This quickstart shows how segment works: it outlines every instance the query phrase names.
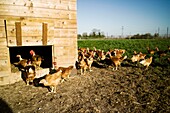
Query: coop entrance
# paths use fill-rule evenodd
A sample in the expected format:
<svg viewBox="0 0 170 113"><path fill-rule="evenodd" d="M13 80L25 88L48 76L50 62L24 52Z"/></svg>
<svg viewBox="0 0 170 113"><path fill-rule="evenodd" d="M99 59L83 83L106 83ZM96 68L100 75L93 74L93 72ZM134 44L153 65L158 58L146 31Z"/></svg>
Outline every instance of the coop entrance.
<svg viewBox="0 0 170 113"><path fill-rule="evenodd" d="M31 49L32 50L36 53L34 54L41 56L43 58L42 62L40 66L42 68L51 68L52 66L52 46L48 45L50 46L21 46L9 47L10 55L10 62L12 67L13 65L13 64L19 61L19 59L15 56L20 55L22 55L20 56L24 59L28 59L28 60L32 57L30 53ZM11 72L13 70L11 66Z"/></svg>

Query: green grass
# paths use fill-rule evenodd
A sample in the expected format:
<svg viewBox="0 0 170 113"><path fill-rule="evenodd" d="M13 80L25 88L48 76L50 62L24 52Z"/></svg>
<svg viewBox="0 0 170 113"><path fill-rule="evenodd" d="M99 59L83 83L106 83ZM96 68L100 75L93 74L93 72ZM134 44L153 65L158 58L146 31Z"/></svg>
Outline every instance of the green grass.
<svg viewBox="0 0 170 113"><path fill-rule="evenodd" d="M127 55L129 60L132 57L133 53L133 51L141 52L148 55L146 57L147 59L150 55L148 52L146 47L150 47L150 49L155 50L155 47L158 47L161 51L163 50L167 50L170 45L170 39L107 39L105 40L78 40L78 47L84 47L84 48L88 47L93 50L93 47L97 47L95 48L103 50L106 52L109 50L107 49L116 49L114 48L121 49L125 49L126 51L125 55ZM152 64L155 66L170 66L170 64L167 59L168 58L170 58L170 52L168 52L167 56L159 58L158 55L154 55Z"/></svg>
<svg viewBox="0 0 170 113"><path fill-rule="evenodd" d="M98 49L101 49L105 51L108 51L108 49L113 49L117 48L120 49L124 49L126 50L126 54L131 56L132 55L134 50L138 52L147 53L147 49L146 48L147 46L151 48L151 49L155 49L155 47L157 47L161 50L167 50L168 46L170 46L170 39L116 39L118 40L114 39L109 39L111 40L79 40L78 43L78 47L86 47L84 48L89 47L90 49L94 49L92 48L95 47Z"/></svg>

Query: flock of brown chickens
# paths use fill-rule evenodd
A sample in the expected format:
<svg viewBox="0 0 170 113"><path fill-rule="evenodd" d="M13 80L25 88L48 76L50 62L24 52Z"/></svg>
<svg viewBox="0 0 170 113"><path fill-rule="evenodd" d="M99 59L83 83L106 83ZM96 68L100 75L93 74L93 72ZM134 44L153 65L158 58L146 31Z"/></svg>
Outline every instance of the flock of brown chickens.
<svg viewBox="0 0 170 113"><path fill-rule="evenodd" d="M26 66L32 66L36 67L39 66L39 68L41 64L43 59L41 56L35 54L35 53L32 49L30 52L31 58L29 59L24 59L20 56L22 55L19 55L15 56L19 58L19 62L13 64L16 65L18 67L19 67L20 70L24 70L24 69L28 67Z"/></svg>
<svg viewBox="0 0 170 113"><path fill-rule="evenodd" d="M30 52L31 58L29 59L24 59L20 56L22 55L19 55L15 56L19 58L19 62L13 64L18 67L21 72L22 70L22 75L23 79L26 83L28 85L31 83L35 84L34 83L34 81L36 76L36 72L37 70L41 65L43 58L40 56L35 54L35 53L32 49ZM42 78L39 82L38 84L43 84L45 86L49 86L49 87L51 90L51 92L56 92L56 86L60 83L67 79L71 73L71 72L74 67L75 66L70 66L68 67L55 67L55 69L53 69L53 72L42 77Z"/></svg>
<svg viewBox="0 0 170 113"><path fill-rule="evenodd" d="M125 59L127 58L127 56L123 56L123 55L125 52L125 50L121 49L109 50L107 53L102 50L97 50L94 46L94 50L89 50L89 48L85 49L87 48L79 48L78 51L78 66L80 67L81 73L81 74L85 74L87 69L89 69L91 72L91 67L94 60L96 57L96 60L103 60L107 59L107 55L109 55L110 61L113 62L116 68L115 67L116 71L119 65L120 67L121 62ZM114 56L112 55L113 53L114 55Z"/></svg>
<svg viewBox="0 0 170 113"><path fill-rule="evenodd" d="M24 59L20 56L22 55L19 55L15 56L19 58L19 62L13 64L18 67L20 71L22 71L24 76L23 77L23 78L27 85L29 85L29 82L33 82L34 79L36 75L36 69L38 66L39 68L41 64L43 59L42 58L41 56L35 54L35 53L32 49L30 52L31 58L29 59Z"/></svg>
<svg viewBox="0 0 170 113"><path fill-rule="evenodd" d="M92 69L91 68L94 61L107 61L111 66L113 63L113 70L117 70L120 65L121 67L121 63L128 57L125 55L126 50L122 49L110 49L106 52L103 50L98 49L98 50L94 47L93 51L88 48L79 48L78 51L78 61L75 63L77 64L76 67L80 69L81 74L85 75L87 70L92 71ZM19 57L19 62L17 63L15 63L24 74L26 84L28 85L34 81L36 74L36 68L41 66L41 64L43 59L41 56L34 54L36 53L32 50L30 51L31 59L27 60L28 59L22 59L21 55L17 55L18 59ZM39 82L39 84L43 84L44 86L48 86L51 90L51 92L56 92L56 86L60 83L61 83L68 78L71 73L71 72L74 67L75 66L71 66L67 67L55 67L55 72L45 75ZM147 70L148 68L152 62L153 56L151 55L156 54L158 54L160 58L161 57L166 56L169 51L170 53L170 47L165 51L159 51L158 47L156 47L156 50L152 50L148 47L147 46L148 54L151 56L148 58L144 58L148 55L141 52L137 53L135 50L133 55L131 58L131 62L136 63L134 62L138 62L146 67ZM170 61L170 58L167 59Z"/></svg>
<svg viewBox="0 0 170 113"><path fill-rule="evenodd" d="M91 70L91 66L94 60L101 61L102 61L106 60L110 62L110 64L113 64L115 68L112 69L115 70L119 69L118 68L125 59L127 59L127 56L123 54L127 51L123 49L110 49L106 52L105 52L102 50L98 49L98 51L94 46L94 50L90 50L89 48L79 48L78 51L78 64L80 68L81 72L81 74L85 74L85 73L88 68L90 72ZM135 50L133 56L130 58L131 62L136 63L134 62L138 62L147 68L144 68L147 70L151 63L152 63L153 59L153 55L156 54L160 57L166 56L169 51L170 53L170 47L168 47L168 49L164 51L160 51L157 46L155 50L151 50L148 46L147 48L148 54L144 54L141 52L137 53ZM146 57L147 55L151 57L147 58ZM167 59L170 61L170 58Z"/></svg>
<svg viewBox="0 0 170 113"><path fill-rule="evenodd" d="M40 82L39 83L44 85L45 86L49 86L51 90L51 92L54 92L55 94L56 90L56 86L60 83L61 83L65 80L69 78L69 74L70 75L72 70L74 67L75 66L71 66L67 67L60 67L56 68L54 73L50 74L47 74L44 79L40 80Z"/></svg>

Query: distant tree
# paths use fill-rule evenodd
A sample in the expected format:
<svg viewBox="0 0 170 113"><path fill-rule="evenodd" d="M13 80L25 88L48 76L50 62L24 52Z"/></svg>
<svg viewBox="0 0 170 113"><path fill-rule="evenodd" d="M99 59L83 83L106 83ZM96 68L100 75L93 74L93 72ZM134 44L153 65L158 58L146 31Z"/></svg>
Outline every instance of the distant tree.
<svg viewBox="0 0 170 113"><path fill-rule="evenodd" d="M156 38L160 37L159 36L159 33L155 33L154 36Z"/></svg>
<svg viewBox="0 0 170 113"><path fill-rule="evenodd" d="M104 32L100 32L102 31L99 29L92 29L92 31L89 35L90 37L97 38L101 38L105 37Z"/></svg>
<svg viewBox="0 0 170 113"><path fill-rule="evenodd" d="M99 32L101 33L101 37L105 37L105 33L103 32Z"/></svg>
<svg viewBox="0 0 170 113"><path fill-rule="evenodd" d="M147 33L143 35L144 37L144 38L148 39L152 38L152 35L149 33Z"/></svg>
<svg viewBox="0 0 170 113"><path fill-rule="evenodd" d="M96 38L99 36L100 30L101 29L97 29L96 28L92 29L92 36Z"/></svg>
<svg viewBox="0 0 170 113"><path fill-rule="evenodd" d="M81 38L82 37L80 33L79 35L78 33L77 38Z"/></svg>
<svg viewBox="0 0 170 113"><path fill-rule="evenodd" d="M96 37L100 38L104 38L105 37L104 32L98 32L98 36Z"/></svg>
<svg viewBox="0 0 170 113"><path fill-rule="evenodd" d="M91 34L93 34L91 36L95 37L96 35L97 29L93 29Z"/></svg>
<svg viewBox="0 0 170 113"><path fill-rule="evenodd" d="M78 38L104 38L105 36L104 32L101 32L100 29L92 29L92 32L88 34L87 32L82 33L82 35L80 34L78 34Z"/></svg>
<svg viewBox="0 0 170 113"><path fill-rule="evenodd" d="M140 35L138 34L134 35L130 38L133 39L139 39Z"/></svg>
<svg viewBox="0 0 170 113"><path fill-rule="evenodd" d="M84 37L88 37L88 36L87 32L85 32L81 35Z"/></svg>
<svg viewBox="0 0 170 113"><path fill-rule="evenodd" d="M151 39L155 36L153 36L149 33L145 33L147 34L140 34L142 35L138 34L134 35L130 38L133 39Z"/></svg>
<svg viewBox="0 0 170 113"><path fill-rule="evenodd" d="M98 37L101 37L101 32L98 32Z"/></svg>
<svg viewBox="0 0 170 113"><path fill-rule="evenodd" d="M90 34L89 32L89 37L92 37L90 38L94 37L93 32L91 32Z"/></svg>

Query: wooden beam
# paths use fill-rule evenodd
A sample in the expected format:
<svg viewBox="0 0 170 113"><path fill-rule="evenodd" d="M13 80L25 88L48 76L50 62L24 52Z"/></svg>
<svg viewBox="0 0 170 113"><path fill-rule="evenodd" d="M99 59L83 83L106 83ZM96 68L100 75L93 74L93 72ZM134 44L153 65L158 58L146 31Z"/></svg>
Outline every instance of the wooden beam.
<svg viewBox="0 0 170 113"><path fill-rule="evenodd" d="M16 34L16 42L17 46L22 46L22 33L21 26L21 22L15 22Z"/></svg>
<svg viewBox="0 0 170 113"><path fill-rule="evenodd" d="M7 48L8 46L8 40L7 31L7 27L6 20L4 20L5 30L6 38Z"/></svg>
<svg viewBox="0 0 170 113"><path fill-rule="evenodd" d="M42 43L43 45L47 45L47 31L48 31L47 27L47 23L43 23L42 28Z"/></svg>

